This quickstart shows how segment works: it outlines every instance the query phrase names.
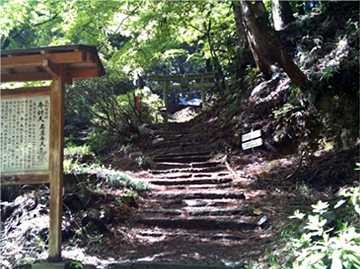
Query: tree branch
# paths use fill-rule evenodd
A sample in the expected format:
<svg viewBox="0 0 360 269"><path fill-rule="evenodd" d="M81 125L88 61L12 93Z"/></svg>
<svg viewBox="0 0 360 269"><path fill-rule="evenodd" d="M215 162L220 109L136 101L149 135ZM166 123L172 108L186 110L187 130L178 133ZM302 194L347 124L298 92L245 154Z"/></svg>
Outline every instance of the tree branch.
<svg viewBox="0 0 360 269"><path fill-rule="evenodd" d="M110 39L119 31L122 24L139 9L143 2L143 0L142 0L138 7L137 7L128 15L121 21L117 28L105 41L103 45L99 51L99 53L101 53L107 44Z"/></svg>

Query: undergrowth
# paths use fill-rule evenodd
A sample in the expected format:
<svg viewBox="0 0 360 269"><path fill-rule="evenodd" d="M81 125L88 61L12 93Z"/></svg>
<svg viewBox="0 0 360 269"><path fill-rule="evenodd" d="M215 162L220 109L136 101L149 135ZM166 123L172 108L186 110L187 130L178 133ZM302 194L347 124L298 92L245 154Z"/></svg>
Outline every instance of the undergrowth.
<svg viewBox="0 0 360 269"><path fill-rule="evenodd" d="M341 198L336 201L333 205L328 202L319 201L314 205L309 213L302 213L298 210L296 210L287 225L280 232L280 238L278 243L282 246L273 251L269 251L258 261L251 264L250 268L268 269L271 268L294 268L305 269L309 268L324 269L356 269L360 268L360 186L352 187L340 193Z"/></svg>

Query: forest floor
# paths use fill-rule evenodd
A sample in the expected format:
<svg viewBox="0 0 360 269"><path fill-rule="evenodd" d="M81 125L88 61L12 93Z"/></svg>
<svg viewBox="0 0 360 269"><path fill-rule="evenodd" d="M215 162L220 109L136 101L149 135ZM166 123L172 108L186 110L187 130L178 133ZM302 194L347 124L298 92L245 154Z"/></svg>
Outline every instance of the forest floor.
<svg viewBox="0 0 360 269"><path fill-rule="evenodd" d="M96 233L82 233L85 227L83 210L77 211L64 208L62 258L80 262L87 268L112 268L118 262L130 260L165 261L188 260L202 264L233 264L241 261L241 267L222 267L226 268L241 268L261 259L265 259L269 253L277 253L287 261L295 258L283 254L286 253L284 242L280 244L282 231L298 228L287 219L298 209L303 212L311 209L310 205L319 200L333 200L340 189L337 184L315 185L311 186L289 178L303 177L305 172L309 177L332 172L328 168L335 164L347 166L349 162L354 162L359 154L358 147L336 152L330 149L316 152L310 157L291 155L278 159L268 159L255 150L247 154L235 152L229 155L231 162L227 169L234 189L243 192L245 196L244 204L259 216L266 217L266 225L252 230L239 233L243 240L235 240L219 238L203 238L197 239L187 236L180 237L175 235L188 232L180 229L151 228L135 225L142 208L147 207L145 198L149 193L158 191L157 187L145 192L135 200L119 203L119 199L127 196L127 192L120 189L96 189L95 185L90 186L93 200L90 204L92 208L112 208L113 214L112 220L99 226ZM42 189L22 190L22 195L17 197L13 202L2 202L2 233L1 248L2 268L31 268L26 266L47 258L47 249L49 215L48 202L48 189L43 187ZM150 180L155 176L149 171L135 170L128 157L113 157L112 171L120 170L136 182ZM356 182L358 175L353 173L347 177L349 182ZM202 231L195 228L190 231L199 235ZM316 164L316 170L308 170ZM184 191L179 189L179 193Z"/></svg>

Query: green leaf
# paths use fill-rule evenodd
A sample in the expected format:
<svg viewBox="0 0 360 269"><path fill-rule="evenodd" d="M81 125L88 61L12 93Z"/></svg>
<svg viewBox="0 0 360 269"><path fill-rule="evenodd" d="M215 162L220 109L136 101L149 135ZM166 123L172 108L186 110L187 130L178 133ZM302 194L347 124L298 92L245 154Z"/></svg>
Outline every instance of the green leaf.
<svg viewBox="0 0 360 269"><path fill-rule="evenodd" d="M339 200L334 207L334 209L338 208L346 202L345 200Z"/></svg>
<svg viewBox="0 0 360 269"><path fill-rule="evenodd" d="M342 251L335 251L332 255L332 261L331 268L329 269L339 269L343 268L342 265L341 258L340 260L341 252Z"/></svg>

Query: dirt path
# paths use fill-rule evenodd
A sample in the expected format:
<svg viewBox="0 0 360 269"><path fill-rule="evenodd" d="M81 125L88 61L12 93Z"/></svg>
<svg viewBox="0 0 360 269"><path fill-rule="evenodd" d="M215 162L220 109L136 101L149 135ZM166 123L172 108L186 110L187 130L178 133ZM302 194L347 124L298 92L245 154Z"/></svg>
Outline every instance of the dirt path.
<svg viewBox="0 0 360 269"><path fill-rule="evenodd" d="M226 156L213 156L208 146L199 143L191 137L189 123L170 123L151 126L157 138L153 142L153 160L152 175L146 179L152 186L152 191L141 197L138 202L139 208L136 212L132 229L134 244L131 258L139 258L150 257L159 260L185 259L189 261L203 260L216 262L229 261L231 266L240 262L242 264L261 255L274 232L274 225L267 215L274 209L266 203L267 191L252 189L251 185L252 179L239 176L228 169L225 164ZM224 268L229 268L223 263Z"/></svg>
<svg viewBox="0 0 360 269"><path fill-rule="evenodd" d="M155 136L152 147L152 169L148 171L126 173L136 180L149 182L152 190L144 193L136 200L123 201L127 194L122 188L108 189L97 188L101 175L91 175L95 182L86 187L87 192L82 188L68 192L64 198L63 243L62 255L64 259L72 259L83 263L86 268L215 268L241 268L265 255L265 249L278 249L277 233L288 216L292 215L295 209L309 205L318 199L326 198L327 192L320 193L281 179L297 170L299 160L296 155L271 161L255 151L248 153L241 152L232 155L231 160L227 161L228 156L223 154L212 154L212 149L196 140L190 133L190 123L171 123L150 126ZM12 203L1 202L3 223L2 236L2 257L14 264L27 261L28 257L45 260L47 255L48 207L49 191L45 189L21 196ZM100 217L97 221L91 212L103 213L107 209L113 213L110 221ZM100 232L98 233L85 232L89 227L90 219ZM86 203L76 209L76 203L81 197L86 198ZM76 182L76 186L81 187L83 183ZM348 159L341 155L342 160Z"/></svg>

